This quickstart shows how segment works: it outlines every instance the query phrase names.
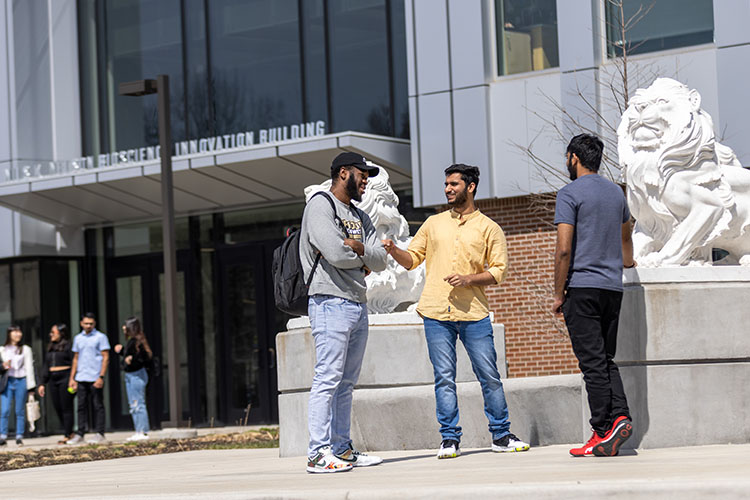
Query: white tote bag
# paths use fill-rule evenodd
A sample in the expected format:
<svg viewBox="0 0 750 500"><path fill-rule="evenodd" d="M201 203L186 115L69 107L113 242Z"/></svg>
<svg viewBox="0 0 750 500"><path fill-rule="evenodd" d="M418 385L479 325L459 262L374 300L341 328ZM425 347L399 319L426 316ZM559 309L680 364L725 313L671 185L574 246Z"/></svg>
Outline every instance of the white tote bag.
<svg viewBox="0 0 750 500"><path fill-rule="evenodd" d="M27 403L26 404L26 409L27 419L29 423L29 428L30 432L34 432L35 428L35 421L41 418L41 414L40 403L35 399L34 395L30 395Z"/></svg>

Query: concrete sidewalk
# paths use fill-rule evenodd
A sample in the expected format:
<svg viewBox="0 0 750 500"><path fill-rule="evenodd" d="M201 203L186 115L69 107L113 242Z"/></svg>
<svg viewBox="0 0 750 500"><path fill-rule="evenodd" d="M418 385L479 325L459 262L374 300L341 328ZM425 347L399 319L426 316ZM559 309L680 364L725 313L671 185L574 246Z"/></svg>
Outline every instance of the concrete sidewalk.
<svg viewBox="0 0 750 500"><path fill-rule="evenodd" d="M383 465L335 474L306 474L304 458L278 458L278 449L237 450L210 450L64 465L4 472L0 476L3 499L55 498L170 499L184 498L239 499L273 498L278 499L342 499L513 498L546 499L632 498L667 499L719 498L723 499L750 498L750 445L716 445L698 447L643 450L612 458L573 458L568 455L568 446L539 447L525 453L497 454L486 450L463 450L464 455L456 459L437 461L434 450L389 452L380 454L387 460Z"/></svg>
<svg viewBox="0 0 750 500"><path fill-rule="evenodd" d="M244 432L269 427L278 427L276 426L226 426L228 427L164 429L151 431L148 435L153 439L184 438L189 434L194 433L198 436L202 436L214 434L231 434ZM11 436L8 440L5 446L0 447L0 453L10 451L19 451L25 449L37 450L44 449L70 448L72 445L58 444L58 441L63 437L60 435L51 435L29 438L25 438L22 446L16 446L15 439ZM102 444L115 443L121 443L126 442L127 438L133 435L133 430L129 431L121 431L109 432L105 434L106 442ZM90 437L94 434L90 433L85 436Z"/></svg>

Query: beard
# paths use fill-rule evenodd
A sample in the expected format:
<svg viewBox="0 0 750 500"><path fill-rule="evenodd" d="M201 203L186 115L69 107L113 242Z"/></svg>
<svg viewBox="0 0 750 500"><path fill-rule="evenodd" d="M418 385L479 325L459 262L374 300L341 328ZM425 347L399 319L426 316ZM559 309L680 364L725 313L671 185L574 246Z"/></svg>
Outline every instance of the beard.
<svg viewBox="0 0 750 500"><path fill-rule="evenodd" d="M577 170L571 164L570 160L566 160L566 166L568 170L571 181L573 181L577 179Z"/></svg>
<svg viewBox="0 0 750 500"><path fill-rule="evenodd" d="M448 205L452 207L458 207L462 206L467 202L468 198L467 194L466 189L455 193L455 197L453 202L448 201Z"/></svg>
<svg viewBox="0 0 750 500"><path fill-rule="evenodd" d="M362 197L359 191L359 188L354 176L350 175L347 181L346 186L346 195L354 201L358 202L362 201Z"/></svg>

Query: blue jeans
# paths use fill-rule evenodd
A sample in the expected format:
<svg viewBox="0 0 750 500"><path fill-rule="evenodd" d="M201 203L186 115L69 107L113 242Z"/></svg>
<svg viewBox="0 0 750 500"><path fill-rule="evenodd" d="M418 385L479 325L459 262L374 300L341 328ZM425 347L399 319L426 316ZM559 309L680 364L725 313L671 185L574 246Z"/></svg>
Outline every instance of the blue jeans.
<svg viewBox="0 0 750 500"><path fill-rule="evenodd" d="M25 431L25 407L27 399L27 386L26 377L19 378L13 377L8 377L7 386L0 395L0 437L4 439L7 438L8 432L11 401L15 401L16 429L16 438L22 438Z"/></svg>
<svg viewBox="0 0 750 500"><path fill-rule="evenodd" d="M148 376L145 367L133 372L125 372L125 381L130 413L133 420L135 432L149 433L149 422L146 401L146 389L148 381Z"/></svg>
<svg viewBox="0 0 750 500"><path fill-rule="evenodd" d="M319 448L330 445L334 453L343 453L351 445L350 434L352 399L353 388L359 376L368 336L368 315L366 305L327 295L315 295L309 298L308 309L316 352L316 366L309 400L308 415L308 424L310 436L308 455L313 456Z"/></svg>
<svg viewBox="0 0 750 500"><path fill-rule="evenodd" d="M496 365L497 361L492 326L488 317L478 321L441 321L424 317L424 325L429 354L433 366L435 382L436 412L442 438L459 441L462 434L459 424L459 413L455 381L456 371L456 340L458 336L463 343L471 362L473 371L480 383L484 400L484 410L489 422L489 429L494 441L510 433L510 424L504 390Z"/></svg>

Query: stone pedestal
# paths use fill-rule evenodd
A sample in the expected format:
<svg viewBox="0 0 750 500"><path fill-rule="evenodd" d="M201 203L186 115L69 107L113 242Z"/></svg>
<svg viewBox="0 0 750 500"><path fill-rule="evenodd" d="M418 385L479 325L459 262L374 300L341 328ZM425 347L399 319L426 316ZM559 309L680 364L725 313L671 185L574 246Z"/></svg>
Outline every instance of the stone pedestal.
<svg viewBox="0 0 750 500"><path fill-rule="evenodd" d="M634 422L635 433L626 446L648 448L750 442L750 302L750 269L734 266L715 266L625 270L625 292L621 312L616 361L619 365ZM587 416L583 428L588 428Z"/></svg>
<svg viewBox="0 0 750 500"><path fill-rule="evenodd" d="M359 381L353 394L352 437L358 448L371 451L382 450L436 448L441 441L436 420L432 365L429 360L422 321L416 313L371 314L368 344ZM513 432L536 445L580 441L580 375L504 380ZM279 396L280 456L300 456L305 454L308 442L307 407L315 360L314 343L306 317L288 323L289 330L277 335ZM490 440L480 387L471 369L467 354L459 340L457 348L457 379L460 414L460 424L463 428L462 447L489 447ZM499 371L503 379L507 376L503 324L493 324Z"/></svg>

